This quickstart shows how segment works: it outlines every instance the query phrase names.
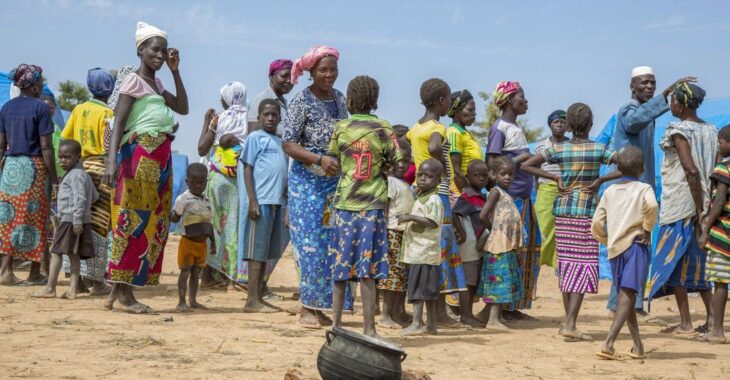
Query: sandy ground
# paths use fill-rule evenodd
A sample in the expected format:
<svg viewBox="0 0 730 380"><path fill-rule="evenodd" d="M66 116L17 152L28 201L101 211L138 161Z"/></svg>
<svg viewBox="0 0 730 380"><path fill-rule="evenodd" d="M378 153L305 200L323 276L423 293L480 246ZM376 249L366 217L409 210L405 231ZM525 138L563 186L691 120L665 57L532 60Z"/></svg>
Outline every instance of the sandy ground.
<svg viewBox="0 0 730 380"><path fill-rule="evenodd" d="M283 313L260 315L242 314L245 292L202 291L199 300L211 310L182 314L175 311L177 270L175 256L178 240L172 237L165 256L162 284L158 287L137 291L137 297L154 308L158 314L141 316L107 311L102 308L102 299L84 296L74 301L32 299L27 295L36 288L0 287L0 378L52 378L75 379L173 378L182 379L283 378L288 369L298 369L307 378L318 378L316 356L324 340L324 331L303 330L295 325L296 317ZM610 283L602 283L600 294L587 296L579 322L581 328L597 340L591 343L566 343L556 335L563 312L555 275L547 269L540 275L537 299L531 313L538 321L512 324L513 331L501 333L462 329L442 329L439 336L401 338L396 330L380 330L380 334L403 346L409 355L402 367L406 370L423 370L435 379L504 378L580 379L585 378L644 379L730 379L730 345L712 346L661 332L658 326L641 326L646 350L652 350L647 360L616 362L601 361L594 356L610 324L605 308ZM288 308L298 304L290 298L295 290L296 278L291 255L286 255L270 282L276 292L290 297L278 305ZM678 316L670 310L674 300L661 299L653 303L654 314L672 323L678 322ZM691 301L697 325L704 314L700 298L694 296ZM624 352L631 347L626 329L617 342L617 351ZM360 315L346 315L346 327L361 330ZM69 281L62 278L58 294L62 293Z"/></svg>

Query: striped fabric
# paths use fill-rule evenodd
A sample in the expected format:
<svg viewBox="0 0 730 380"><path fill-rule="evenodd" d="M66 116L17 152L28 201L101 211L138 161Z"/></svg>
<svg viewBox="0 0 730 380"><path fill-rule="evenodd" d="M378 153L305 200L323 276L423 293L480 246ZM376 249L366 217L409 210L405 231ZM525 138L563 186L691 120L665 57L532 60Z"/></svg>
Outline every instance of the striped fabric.
<svg viewBox="0 0 730 380"><path fill-rule="evenodd" d="M592 217L598 201L597 192L590 194L582 192L583 188L588 186L599 177L601 164L608 165L615 154L612 150L608 149L606 145L592 142L575 144L571 142L561 143L541 152L547 164L559 164L563 184L570 189L569 193L557 197L554 204L554 215L559 216L582 217Z"/></svg>
<svg viewBox="0 0 730 380"><path fill-rule="evenodd" d="M730 197L728 197L724 205L723 210L720 216L710 229L708 243L707 241L706 248L713 252L720 254L725 255L726 259L730 260ZM728 167L730 164L730 159L726 159L716 165L711 177L714 181L730 185L730 171ZM713 199L717 196L715 189L713 192ZM728 186L728 193L730 196L730 186Z"/></svg>
<svg viewBox="0 0 730 380"><path fill-rule="evenodd" d="M599 247L591 232L591 218L584 218L556 217L555 224L555 234L557 246L557 260L560 279L560 290L564 293L597 293L598 287L598 261Z"/></svg>
<svg viewBox="0 0 730 380"><path fill-rule="evenodd" d="M708 254L706 269L706 280L712 282L730 284L730 257L710 251Z"/></svg>

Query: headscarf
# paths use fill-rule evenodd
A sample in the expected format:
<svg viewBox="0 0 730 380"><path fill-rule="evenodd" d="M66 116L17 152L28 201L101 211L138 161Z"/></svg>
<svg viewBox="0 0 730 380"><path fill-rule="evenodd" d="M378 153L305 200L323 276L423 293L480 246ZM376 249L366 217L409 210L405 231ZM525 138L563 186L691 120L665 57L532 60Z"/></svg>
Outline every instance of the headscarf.
<svg viewBox="0 0 730 380"><path fill-rule="evenodd" d="M702 103L706 94L706 92L700 87L692 83L687 82L683 82L675 85L673 93L677 101L681 104L688 108L697 109Z"/></svg>
<svg viewBox="0 0 730 380"><path fill-rule="evenodd" d="M9 76L13 81L14 84L20 89L25 89L30 87L42 80L42 69L40 66L28 64L20 64L18 67L10 71Z"/></svg>
<svg viewBox="0 0 730 380"><path fill-rule="evenodd" d="M278 59L270 63L269 70L269 76L271 76L277 72L284 69L291 69L293 65L293 61L286 59Z"/></svg>
<svg viewBox="0 0 730 380"><path fill-rule="evenodd" d="M114 89L114 85L115 81L113 76L107 71L101 68L93 68L88 71L87 78L87 86L92 95L99 97L105 97L111 95Z"/></svg>
<svg viewBox="0 0 730 380"><path fill-rule="evenodd" d="M521 87L519 82L515 81L516 82L506 81L502 81L496 85L493 95L494 102L496 106L501 108L507 101L511 95L517 92Z"/></svg>
<svg viewBox="0 0 730 380"><path fill-rule="evenodd" d="M137 22L135 36L136 48L138 48L147 40L154 37L160 37L167 40L167 33L164 31L156 27L140 21Z"/></svg>
<svg viewBox="0 0 730 380"><path fill-rule="evenodd" d="M548 127L554 121L560 119L566 120L567 115L566 111L560 110L555 110L549 115L547 120L548 124Z"/></svg>
<svg viewBox="0 0 730 380"><path fill-rule="evenodd" d="M128 75L134 71L134 67L129 65L124 66L117 72L116 79L112 92L107 103L108 107L114 110L118 102L119 94L119 90L122 82Z"/></svg>
<svg viewBox="0 0 730 380"><path fill-rule="evenodd" d="M242 83L235 81L226 84L219 90L224 102L230 107L219 116L215 139L215 144L217 145L221 137L226 134L233 134L237 136L239 141L243 142L247 135L247 123L246 88Z"/></svg>
<svg viewBox="0 0 730 380"><path fill-rule="evenodd" d="M298 83L298 79L304 72L312 69L317 63L321 59L328 56L332 56L339 60L339 51L332 47L321 45L316 45L308 50L305 54L294 62L291 74L291 81L292 85L296 85Z"/></svg>
<svg viewBox="0 0 730 380"><path fill-rule="evenodd" d="M457 92L453 92L451 95L451 107L447 113L447 116L453 118L455 114L461 110L466 106L468 102L474 99L472 94L468 90L464 89L464 90Z"/></svg>

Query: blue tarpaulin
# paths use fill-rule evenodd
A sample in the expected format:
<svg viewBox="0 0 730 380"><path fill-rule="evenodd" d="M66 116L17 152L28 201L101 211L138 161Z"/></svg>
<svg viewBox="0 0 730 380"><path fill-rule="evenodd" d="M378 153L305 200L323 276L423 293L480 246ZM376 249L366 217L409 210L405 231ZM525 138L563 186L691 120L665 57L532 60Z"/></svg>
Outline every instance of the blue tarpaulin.
<svg viewBox="0 0 730 380"><path fill-rule="evenodd" d="M187 185L185 181L186 174L186 170L189 161L187 156L173 152L172 156L173 164L173 196L172 200L174 202L178 195L182 193L187 190ZM173 224L170 228L170 231L177 232L177 226Z"/></svg>

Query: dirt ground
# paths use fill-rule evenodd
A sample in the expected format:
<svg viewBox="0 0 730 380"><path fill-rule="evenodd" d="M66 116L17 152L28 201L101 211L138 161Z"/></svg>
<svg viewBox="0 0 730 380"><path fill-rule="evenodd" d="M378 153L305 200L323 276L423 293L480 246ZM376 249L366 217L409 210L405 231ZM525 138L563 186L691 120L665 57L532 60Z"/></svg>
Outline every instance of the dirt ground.
<svg viewBox="0 0 730 380"><path fill-rule="evenodd" d="M282 379L288 370L297 369L307 378L319 378L316 366L317 353L324 341L324 331L305 330L296 326L296 317L283 313L260 315L242 314L246 294L238 291L202 290L198 300L211 310L182 314L175 311L177 274L176 261L177 238L172 237L166 253L161 286L137 291L137 297L156 310L158 314L141 316L107 311L102 308L102 299L83 295L76 301L31 299L28 294L36 288L0 286L0 378L124 379L133 378L217 379L243 378ZM408 354L403 370L423 370L434 379L507 378L578 379L588 378L637 379L730 379L730 345L712 346L662 332L659 326L641 326L645 347L651 351L647 360L612 362L599 360L594 356L610 324L605 308L610 283L602 283L599 294L586 297L578 326L595 338L591 343L566 343L556 335L563 314L556 278L550 269L542 270L538 287L539 297L530 313L537 321L512 324L512 331L502 333L462 329L441 329L438 336L400 338L398 331L381 329L379 333L404 347ZM296 277L291 256L286 254L269 283L277 293L287 296L287 300L279 303L285 309L298 304L291 297L296 288ZM671 323L678 323L678 315L670 310L674 300L662 299L653 303L653 313ZM691 297L696 325L705 314L699 297ZM345 326L359 331L362 326L360 314L345 316ZM616 349L623 353L632 346L626 329L617 342ZM59 295L69 282L62 278Z"/></svg>

